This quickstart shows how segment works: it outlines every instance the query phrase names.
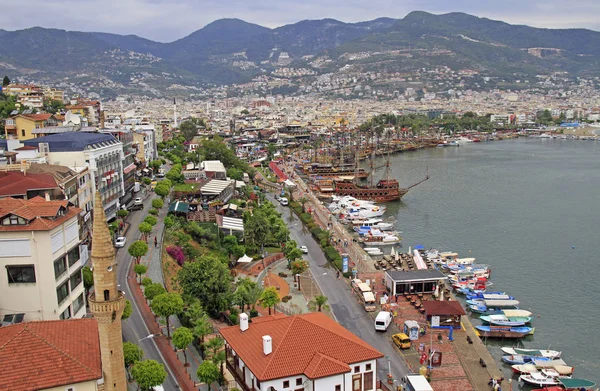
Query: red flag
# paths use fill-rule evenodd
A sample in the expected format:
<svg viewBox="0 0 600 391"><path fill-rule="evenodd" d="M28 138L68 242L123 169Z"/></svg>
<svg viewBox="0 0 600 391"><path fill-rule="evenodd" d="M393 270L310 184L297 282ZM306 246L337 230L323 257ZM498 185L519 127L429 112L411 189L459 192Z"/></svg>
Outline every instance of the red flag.
<svg viewBox="0 0 600 391"><path fill-rule="evenodd" d="M426 353L424 352L423 352L420 359L420 364L424 364L427 361L428 357Z"/></svg>

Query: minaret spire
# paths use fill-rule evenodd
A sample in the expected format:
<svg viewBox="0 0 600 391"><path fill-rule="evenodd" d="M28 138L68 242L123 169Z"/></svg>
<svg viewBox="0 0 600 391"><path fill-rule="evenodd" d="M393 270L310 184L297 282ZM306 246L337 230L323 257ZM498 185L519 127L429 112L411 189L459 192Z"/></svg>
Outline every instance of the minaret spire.
<svg viewBox="0 0 600 391"><path fill-rule="evenodd" d="M94 285L94 292L90 294L88 301L92 313L98 324L104 387L105 391L127 391L127 386L124 368L124 356L123 352L121 319L125 304L125 298L123 292L119 291L117 285L117 266L115 260L115 251L111 236L106 222L106 218L100 194L96 192L95 196L91 259L93 269Z"/></svg>

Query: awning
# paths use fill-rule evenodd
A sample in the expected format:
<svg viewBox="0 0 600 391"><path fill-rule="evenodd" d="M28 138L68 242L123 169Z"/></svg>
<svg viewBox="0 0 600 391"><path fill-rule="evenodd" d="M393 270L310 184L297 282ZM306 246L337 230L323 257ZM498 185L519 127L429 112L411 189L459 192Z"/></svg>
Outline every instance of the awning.
<svg viewBox="0 0 600 391"><path fill-rule="evenodd" d="M132 163L123 170L125 175L126 174L127 174L136 169L136 165L133 163Z"/></svg>
<svg viewBox="0 0 600 391"><path fill-rule="evenodd" d="M222 226L218 228L233 230L231 231L237 231L244 232L243 219L239 218L235 218L223 216L222 222Z"/></svg>
<svg viewBox="0 0 600 391"><path fill-rule="evenodd" d="M243 256L237 260L237 263L248 263L252 261L253 259L245 254Z"/></svg>
<svg viewBox="0 0 600 391"><path fill-rule="evenodd" d="M296 187L296 184L290 180L288 179L287 178L284 182L286 186L291 187Z"/></svg>
<svg viewBox="0 0 600 391"><path fill-rule="evenodd" d="M146 168L145 167L142 171L145 173L149 173L149 170Z"/></svg>
<svg viewBox="0 0 600 391"><path fill-rule="evenodd" d="M186 213L187 214L189 210L189 204L185 202L177 201L170 204L168 212L182 213Z"/></svg>

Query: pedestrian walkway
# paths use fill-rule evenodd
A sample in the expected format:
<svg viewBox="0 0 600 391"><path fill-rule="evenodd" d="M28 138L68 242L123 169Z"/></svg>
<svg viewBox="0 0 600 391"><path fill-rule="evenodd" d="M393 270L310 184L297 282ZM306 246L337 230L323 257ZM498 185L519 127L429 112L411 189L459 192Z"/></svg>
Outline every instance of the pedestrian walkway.
<svg viewBox="0 0 600 391"><path fill-rule="evenodd" d="M130 287L141 312L143 318L151 333L156 335L162 334L154 339L166 363L172 370L181 389L186 390L199 390L196 384L200 383L196 373L198 367L202 361L201 357L196 348L191 344L187 351L189 366L184 368L184 359L182 351L176 353L171 341L166 338L166 325L159 325L146 300L140 287L136 282L132 282ZM154 282L164 285L164 280L162 268L162 246L164 234L164 219L169 211L166 205L159 210L157 217L158 222L149 237L149 250L147 256L140 261L149 268L145 276L150 278ZM181 325L178 318L174 316L170 318L171 334ZM134 261L129 275L135 277L133 271ZM154 194L150 193L146 198L152 198ZM155 236L158 244L154 245ZM134 278L129 281L138 281ZM131 227L132 230L138 227ZM205 390L209 389L204 385Z"/></svg>

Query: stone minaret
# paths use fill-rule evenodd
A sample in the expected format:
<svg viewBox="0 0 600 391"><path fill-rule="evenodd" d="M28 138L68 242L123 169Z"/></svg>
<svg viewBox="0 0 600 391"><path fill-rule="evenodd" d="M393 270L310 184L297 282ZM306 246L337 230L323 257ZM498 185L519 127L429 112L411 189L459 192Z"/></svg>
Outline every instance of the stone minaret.
<svg viewBox="0 0 600 391"><path fill-rule="evenodd" d="M98 324L99 337L101 352L101 357L105 391L127 391L124 363L121 317L125 306L125 298L123 292L117 290L117 269L114 246L107 224L100 193L96 191L94 208L91 257L94 281L94 291L88 299L91 311Z"/></svg>

